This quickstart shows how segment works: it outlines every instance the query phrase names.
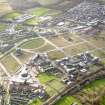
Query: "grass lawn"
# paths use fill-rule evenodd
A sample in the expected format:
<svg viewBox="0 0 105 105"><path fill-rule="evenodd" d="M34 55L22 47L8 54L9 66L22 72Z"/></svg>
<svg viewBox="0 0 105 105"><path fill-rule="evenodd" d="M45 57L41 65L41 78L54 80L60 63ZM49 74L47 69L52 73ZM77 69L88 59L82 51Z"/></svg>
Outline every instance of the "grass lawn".
<svg viewBox="0 0 105 105"><path fill-rule="evenodd" d="M96 37L90 37L86 39L88 41L92 44L98 48L104 48L105 46L105 40L102 39L104 38Z"/></svg>
<svg viewBox="0 0 105 105"><path fill-rule="evenodd" d="M103 59L104 57L105 59L105 52L100 50L96 50L92 52L92 54L98 57Z"/></svg>
<svg viewBox="0 0 105 105"><path fill-rule="evenodd" d="M14 12L12 12L5 15L4 18L8 20L15 19L17 17L22 15L22 14L16 11Z"/></svg>
<svg viewBox="0 0 105 105"><path fill-rule="evenodd" d="M54 76L46 73L41 73L38 77L39 81L46 86L46 87L46 91L49 96L54 96L52 95L56 94L56 90L51 87L53 86L50 86L51 81L56 80L54 79L58 79ZM48 85L46 85L46 84L47 84ZM54 85L55 85L55 84L54 83Z"/></svg>
<svg viewBox="0 0 105 105"><path fill-rule="evenodd" d="M18 57L17 57L22 63L26 63L32 55L32 53L30 53L22 51L22 55ZM16 55L16 52L13 54Z"/></svg>
<svg viewBox="0 0 105 105"><path fill-rule="evenodd" d="M57 94L59 92L57 91L53 88L49 86L46 86L46 89L45 89L47 93L49 96L50 97L51 97Z"/></svg>
<svg viewBox="0 0 105 105"><path fill-rule="evenodd" d="M55 51L48 52L48 55L50 59L55 60L59 59L64 57L64 54L61 52L57 50Z"/></svg>
<svg viewBox="0 0 105 105"><path fill-rule="evenodd" d="M93 82L86 86L85 87L84 89L94 89L95 87L99 87L104 85L105 87L105 79L100 79L102 80L97 80Z"/></svg>
<svg viewBox="0 0 105 105"><path fill-rule="evenodd" d="M62 13L61 11L57 10L50 10L44 15L48 16L46 15L50 16L48 15L52 16L56 16Z"/></svg>
<svg viewBox="0 0 105 105"><path fill-rule="evenodd" d="M71 96L65 96L61 98L55 105L71 105L76 102L78 105L81 105L79 101L73 97Z"/></svg>
<svg viewBox="0 0 105 105"><path fill-rule="evenodd" d="M50 97L56 94L58 94L59 91L62 91L60 90L64 88L64 84L60 82L59 78L56 77L56 76L46 73L41 73L38 77L39 81L46 86L46 91Z"/></svg>
<svg viewBox="0 0 105 105"><path fill-rule="evenodd" d="M2 63L9 72L12 73L16 72L19 66L20 66L16 60L10 55L8 55L4 57L1 61Z"/></svg>
<svg viewBox="0 0 105 105"><path fill-rule="evenodd" d="M1 55L2 55L1 51L0 54Z"/></svg>
<svg viewBox="0 0 105 105"><path fill-rule="evenodd" d="M71 55L76 55L80 53L87 52L85 51L90 51L94 49L94 47L89 45L89 44L85 42L82 44L75 45L75 44L72 46L65 48L64 49L65 53L68 53L66 54L73 56Z"/></svg>
<svg viewBox="0 0 105 105"><path fill-rule="evenodd" d="M105 95L102 99L101 103L99 104L101 105L105 105Z"/></svg>
<svg viewBox="0 0 105 105"><path fill-rule="evenodd" d="M33 18L32 19L26 20L24 23L28 25L39 25L37 24L41 21L39 19Z"/></svg>
<svg viewBox="0 0 105 105"><path fill-rule="evenodd" d="M44 52L55 49L55 47L48 43L46 45L38 49L35 49L36 52Z"/></svg>
<svg viewBox="0 0 105 105"><path fill-rule="evenodd" d="M64 90L65 84L64 85L61 81L57 80L53 80L53 82L52 80L50 84L49 82L49 86L53 88L55 90L57 91L55 92L60 92L63 88Z"/></svg>
<svg viewBox="0 0 105 105"><path fill-rule="evenodd" d="M37 99L33 101L30 105L42 105L42 101L38 98Z"/></svg>
<svg viewBox="0 0 105 105"><path fill-rule="evenodd" d="M49 38L47 39L56 45L56 46L61 47L67 46L71 44L61 36L57 36L59 37Z"/></svg>
<svg viewBox="0 0 105 105"><path fill-rule="evenodd" d="M41 83L44 84L52 80L56 79L56 77L52 75L46 73L42 73L38 75L38 78Z"/></svg>
<svg viewBox="0 0 105 105"><path fill-rule="evenodd" d="M103 65L105 65L105 59L103 59L102 62Z"/></svg>
<svg viewBox="0 0 105 105"><path fill-rule="evenodd" d="M34 49L39 47L43 45L45 41L41 38L36 38L38 39L32 39L27 41L20 45L21 48L26 49Z"/></svg>
<svg viewBox="0 0 105 105"><path fill-rule="evenodd" d="M74 35L75 36L68 35L69 39L70 38L69 42L73 43L71 44L76 44L84 41L79 37L77 37Z"/></svg>
<svg viewBox="0 0 105 105"><path fill-rule="evenodd" d="M80 53L93 50L94 49L96 49L94 47L90 45L86 42L85 43L77 45L74 47L76 48L78 53Z"/></svg>
<svg viewBox="0 0 105 105"><path fill-rule="evenodd" d="M41 16L47 13L49 10L48 8L36 8L32 10L31 9L30 13L35 16Z"/></svg>
<svg viewBox="0 0 105 105"><path fill-rule="evenodd" d="M100 69L101 67L102 69L102 66L96 65L92 65L94 64L90 65L89 66L89 72L94 72Z"/></svg>
<svg viewBox="0 0 105 105"><path fill-rule="evenodd" d="M15 28L16 30L20 30L24 29L24 26L20 24L18 24Z"/></svg>
<svg viewBox="0 0 105 105"><path fill-rule="evenodd" d="M4 31L7 27L7 25L5 24L0 23L0 31Z"/></svg>

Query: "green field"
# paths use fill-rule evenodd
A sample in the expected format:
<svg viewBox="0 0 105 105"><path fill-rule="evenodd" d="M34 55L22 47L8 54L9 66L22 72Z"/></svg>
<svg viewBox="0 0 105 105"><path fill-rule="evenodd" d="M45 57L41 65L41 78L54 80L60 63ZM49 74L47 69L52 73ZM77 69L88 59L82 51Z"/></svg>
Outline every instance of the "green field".
<svg viewBox="0 0 105 105"><path fill-rule="evenodd" d="M14 12L9 13L4 16L5 19L10 20L17 18L17 17L23 15L19 12L16 11Z"/></svg>
<svg viewBox="0 0 105 105"><path fill-rule="evenodd" d="M105 65L105 59L103 59L102 62L103 65Z"/></svg>
<svg viewBox="0 0 105 105"><path fill-rule="evenodd" d="M46 45L38 49L35 49L36 52L44 52L55 49L55 47L48 43Z"/></svg>
<svg viewBox="0 0 105 105"><path fill-rule="evenodd" d="M55 105L72 105L73 103L77 103L77 105L81 105L79 101L80 100L78 100L75 98L71 96L65 96L61 98Z"/></svg>
<svg viewBox="0 0 105 105"><path fill-rule="evenodd" d="M96 86L98 88L103 85L105 86L105 79L101 79L103 80L97 80L93 82L86 86L85 87L84 89L94 89Z"/></svg>
<svg viewBox="0 0 105 105"><path fill-rule="evenodd" d="M103 97L101 102L100 105L105 105L105 97Z"/></svg>
<svg viewBox="0 0 105 105"><path fill-rule="evenodd" d="M63 1L61 0L37 0L39 1L35 0L33 1L36 1L43 5L50 5L58 2L59 1Z"/></svg>
<svg viewBox="0 0 105 105"><path fill-rule="evenodd" d="M55 51L48 52L48 55L51 60L55 60L60 59L65 57L63 53L57 50Z"/></svg>
<svg viewBox="0 0 105 105"><path fill-rule="evenodd" d="M41 73L38 77L39 81L46 86L46 91L50 97L54 95L59 93L64 87L65 85L64 84L60 82L60 79L53 75L46 73Z"/></svg>
<svg viewBox="0 0 105 105"><path fill-rule="evenodd" d="M25 24L30 25L39 25L37 24L41 21L39 19L33 18L31 19L27 20L23 23Z"/></svg>
<svg viewBox="0 0 105 105"><path fill-rule="evenodd" d="M20 30L24 29L24 26L20 24L17 24L15 28L16 30Z"/></svg>
<svg viewBox="0 0 105 105"><path fill-rule="evenodd" d="M56 79L56 77L52 75L46 73L42 73L38 75L38 78L41 83L44 84L52 80Z"/></svg>
<svg viewBox="0 0 105 105"><path fill-rule="evenodd" d="M47 13L49 10L48 8L34 8L36 9L32 9L30 12L32 15L37 16L41 16Z"/></svg>
<svg viewBox="0 0 105 105"><path fill-rule="evenodd" d="M43 45L45 41L41 38L35 38L37 39L32 39L25 42L24 42L22 45L18 46L24 49L34 49L39 47Z"/></svg>
<svg viewBox="0 0 105 105"><path fill-rule="evenodd" d="M32 55L32 53L30 53L22 51L22 55L17 57L22 63L26 63ZM14 55L16 55L16 52L14 52Z"/></svg>
<svg viewBox="0 0 105 105"><path fill-rule="evenodd" d="M94 50L96 51L92 51L92 54L102 59L105 58L105 52L100 50Z"/></svg>
<svg viewBox="0 0 105 105"><path fill-rule="evenodd" d="M34 100L30 105L42 105L42 101L38 98Z"/></svg>
<svg viewBox="0 0 105 105"><path fill-rule="evenodd" d="M11 55L8 55L4 57L1 61L2 63L8 71L8 72L13 73L15 73L20 65L18 63Z"/></svg>
<svg viewBox="0 0 105 105"><path fill-rule="evenodd" d="M0 31L4 31L7 27L7 25L5 24L0 23Z"/></svg>
<svg viewBox="0 0 105 105"><path fill-rule="evenodd" d="M50 10L44 15L48 16L46 15L50 16L48 15L52 16L56 16L62 13L61 11L57 10Z"/></svg>
<svg viewBox="0 0 105 105"><path fill-rule="evenodd" d="M2 55L1 51L0 54L1 55Z"/></svg>

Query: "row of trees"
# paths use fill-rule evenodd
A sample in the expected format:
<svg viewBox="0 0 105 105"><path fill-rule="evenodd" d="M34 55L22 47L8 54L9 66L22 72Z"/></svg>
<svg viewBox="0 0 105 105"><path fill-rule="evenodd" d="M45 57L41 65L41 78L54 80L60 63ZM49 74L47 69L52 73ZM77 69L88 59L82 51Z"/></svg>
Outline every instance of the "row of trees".
<svg viewBox="0 0 105 105"><path fill-rule="evenodd" d="M75 95L76 97L77 98L81 101L82 105L105 105L105 103L103 102L105 98L105 85L102 85L102 86L91 88L93 89L86 89L81 92L80 92Z"/></svg>

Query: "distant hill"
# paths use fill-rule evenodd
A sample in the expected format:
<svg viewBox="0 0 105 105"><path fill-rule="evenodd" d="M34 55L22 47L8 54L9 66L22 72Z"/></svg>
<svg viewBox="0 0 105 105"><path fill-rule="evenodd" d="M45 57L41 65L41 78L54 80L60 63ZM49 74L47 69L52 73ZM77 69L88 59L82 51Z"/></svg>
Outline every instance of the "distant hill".
<svg viewBox="0 0 105 105"><path fill-rule="evenodd" d="M35 7L40 6L40 4L34 0L7 0L10 5L15 9L19 9L22 10L31 8Z"/></svg>
<svg viewBox="0 0 105 105"><path fill-rule="evenodd" d="M56 1L56 4L55 4L48 6L50 8L60 10L65 11L76 6L85 0L61 0L57 3Z"/></svg>
<svg viewBox="0 0 105 105"><path fill-rule="evenodd" d="M62 0L34 0L40 3L42 5L48 5L55 4L61 1L64 1Z"/></svg>
<svg viewBox="0 0 105 105"><path fill-rule="evenodd" d="M7 0L0 0L0 3L5 2L7 2Z"/></svg>
<svg viewBox="0 0 105 105"><path fill-rule="evenodd" d="M11 6L15 9L19 9L22 10L31 8L43 5L45 6L46 5L50 5L55 4L61 1L65 1L63 0L7 0ZM2 0L2 1L3 1L4 0Z"/></svg>

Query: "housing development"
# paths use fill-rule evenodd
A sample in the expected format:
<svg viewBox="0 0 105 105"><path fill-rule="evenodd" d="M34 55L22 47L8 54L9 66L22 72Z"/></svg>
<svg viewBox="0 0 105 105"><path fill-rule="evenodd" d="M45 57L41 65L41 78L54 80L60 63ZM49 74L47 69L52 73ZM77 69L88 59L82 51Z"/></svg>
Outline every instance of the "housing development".
<svg viewBox="0 0 105 105"><path fill-rule="evenodd" d="M105 1L103 0L0 0L0 105L105 105Z"/></svg>

